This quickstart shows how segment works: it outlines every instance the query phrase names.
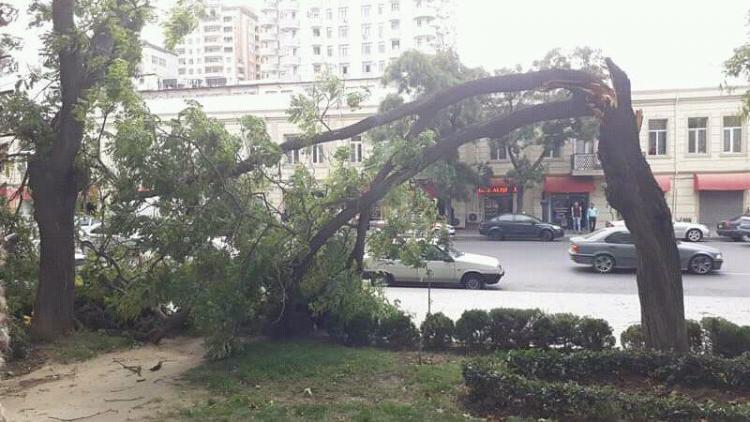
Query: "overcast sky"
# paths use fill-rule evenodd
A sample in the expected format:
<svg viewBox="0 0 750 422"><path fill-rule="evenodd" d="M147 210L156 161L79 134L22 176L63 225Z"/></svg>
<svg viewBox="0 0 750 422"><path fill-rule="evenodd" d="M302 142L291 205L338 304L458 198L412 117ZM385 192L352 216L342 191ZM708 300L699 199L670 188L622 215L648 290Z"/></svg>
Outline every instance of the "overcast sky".
<svg viewBox="0 0 750 422"><path fill-rule="evenodd" d="M492 0L457 0L456 23L458 38L456 47L463 61L470 65L493 69L521 64L526 66L549 50L558 47L566 49L586 45L601 49L629 73L635 89L682 88L716 86L723 81L722 64L732 53L733 49L749 39L747 20L750 6L749 0L630 0L624 1L596 0L526 0L520 1ZM38 37L31 37L23 55L23 61L35 61ZM162 41L159 27L149 27L144 33L144 38L158 42ZM168 9L175 0L152 0L159 9ZM261 0L227 0L234 4L244 4L257 7ZM15 0L14 3L27 3L27 0Z"/></svg>

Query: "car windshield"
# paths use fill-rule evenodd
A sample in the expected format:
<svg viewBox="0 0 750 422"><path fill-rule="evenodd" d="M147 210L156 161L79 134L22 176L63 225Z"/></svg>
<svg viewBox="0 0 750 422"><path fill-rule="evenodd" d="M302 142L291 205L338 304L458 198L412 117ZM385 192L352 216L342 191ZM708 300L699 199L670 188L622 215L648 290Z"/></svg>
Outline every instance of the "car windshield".
<svg viewBox="0 0 750 422"><path fill-rule="evenodd" d="M449 254L453 257L459 257L464 255L465 253L456 249L452 247L448 247L446 248Z"/></svg>

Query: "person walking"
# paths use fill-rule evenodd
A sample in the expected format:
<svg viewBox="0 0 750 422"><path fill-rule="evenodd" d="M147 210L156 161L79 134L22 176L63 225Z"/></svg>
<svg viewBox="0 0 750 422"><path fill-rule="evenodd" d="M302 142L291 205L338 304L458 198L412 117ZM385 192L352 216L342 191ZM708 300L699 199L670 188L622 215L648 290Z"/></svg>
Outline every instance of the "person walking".
<svg viewBox="0 0 750 422"><path fill-rule="evenodd" d="M596 208L594 203L590 203L590 206L587 212L588 226L590 232L592 232L596 230L596 226L598 215L599 210Z"/></svg>
<svg viewBox="0 0 750 422"><path fill-rule="evenodd" d="M581 231L581 226L582 214L583 210L580 204L576 200L573 204L571 208L571 215L573 222L573 229L576 233Z"/></svg>

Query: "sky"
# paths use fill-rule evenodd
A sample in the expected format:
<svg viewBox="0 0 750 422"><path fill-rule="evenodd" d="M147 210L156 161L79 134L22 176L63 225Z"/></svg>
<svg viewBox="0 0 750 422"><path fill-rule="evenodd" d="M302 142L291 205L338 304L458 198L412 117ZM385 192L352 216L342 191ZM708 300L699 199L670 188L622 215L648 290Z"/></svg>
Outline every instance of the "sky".
<svg viewBox="0 0 750 422"><path fill-rule="evenodd" d="M589 46L600 49L628 73L634 89L661 89L717 86L725 80L722 71L723 62L730 57L734 48L750 40L748 21L749 0L619 0L527 0L519 1L497 0L455 0L458 4L456 14L457 50L462 60L470 66L480 66L490 70L519 64L527 66L553 48L571 49L577 46ZM21 60L22 64L35 62L39 39L29 35ZM144 38L159 43L161 39L160 27L153 25L144 30ZM152 0L159 10L168 10L175 0ZM253 7L260 5L261 0L226 0L233 4L244 4ZM18 34L28 34L20 23L11 29ZM29 0L13 0L24 5Z"/></svg>

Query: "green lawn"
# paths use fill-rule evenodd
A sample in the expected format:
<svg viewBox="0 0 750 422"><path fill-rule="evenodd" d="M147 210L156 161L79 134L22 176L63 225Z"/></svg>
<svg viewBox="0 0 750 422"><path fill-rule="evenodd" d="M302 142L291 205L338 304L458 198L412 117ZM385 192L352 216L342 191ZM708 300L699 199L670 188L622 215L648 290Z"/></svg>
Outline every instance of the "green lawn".
<svg viewBox="0 0 750 422"><path fill-rule="evenodd" d="M261 342L250 345L246 352L229 360L207 364L190 372L188 378L194 383L207 387L214 395L212 399L182 413L179 419L201 421L234 421L257 420L280 421L324 420L383 421L466 421L467 417L459 402L462 388L461 358L454 355L423 354L421 365L416 352L394 352L370 348L348 348L319 341Z"/></svg>

